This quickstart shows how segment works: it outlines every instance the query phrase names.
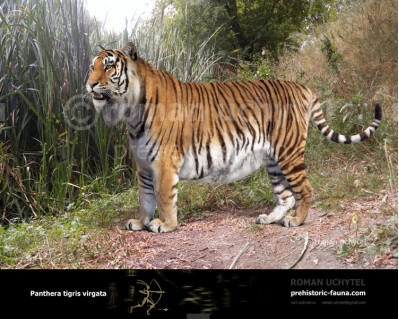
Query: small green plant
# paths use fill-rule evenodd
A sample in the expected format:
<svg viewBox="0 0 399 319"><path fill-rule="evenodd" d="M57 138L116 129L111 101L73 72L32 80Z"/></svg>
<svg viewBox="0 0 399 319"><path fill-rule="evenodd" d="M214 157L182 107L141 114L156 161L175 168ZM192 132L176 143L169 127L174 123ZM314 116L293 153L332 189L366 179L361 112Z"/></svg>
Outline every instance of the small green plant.
<svg viewBox="0 0 399 319"><path fill-rule="evenodd" d="M254 56L253 60L249 61L238 61L237 73L234 80L245 80L243 81L252 80L261 80L276 79L275 66L275 61L271 56L267 53L263 55L258 55Z"/></svg>
<svg viewBox="0 0 399 319"><path fill-rule="evenodd" d="M382 264L385 259L398 258L398 217L396 213L389 218L385 224L378 223L371 226L361 228L358 215L354 215L352 220L355 225L356 229L354 238L348 238L342 242L335 252L337 256L349 259L353 262L363 262L365 259L377 266Z"/></svg>
<svg viewBox="0 0 399 319"><path fill-rule="evenodd" d="M325 36L323 40L322 41L323 45L321 49L326 55L327 61L329 65L335 72L339 74L340 72L340 64L343 60L343 59L342 55L338 53L338 48L334 45L329 37Z"/></svg>

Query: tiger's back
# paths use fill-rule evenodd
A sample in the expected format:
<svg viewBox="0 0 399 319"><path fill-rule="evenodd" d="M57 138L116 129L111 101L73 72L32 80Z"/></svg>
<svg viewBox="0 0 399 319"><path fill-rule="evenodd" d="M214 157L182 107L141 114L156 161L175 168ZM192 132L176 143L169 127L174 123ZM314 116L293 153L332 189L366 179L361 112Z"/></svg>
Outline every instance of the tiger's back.
<svg viewBox="0 0 399 319"><path fill-rule="evenodd" d="M132 230L150 229L155 232L173 231L177 226L176 200L178 180L199 180L207 182L227 183L246 176L265 164L277 199L277 205L270 214L261 214L256 222L261 224L280 223L286 226L298 226L305 220L311 200L311 187L305 173L304 157L308 123L312 119L326 138L338 143L356 143L370 136L380 124L382 108L377 104L373 123L363 133L353 136L345 136L334 132L326 123L318 100L308 88L294 82L275 80L215 83L198 83L180 82L168 72L160 71L138 57L133 44L129 43L121 50L102 50L93 63L94 67L88 81L88 91L93 94L95 105L112 124L122 119L126 120L129 132L130 143L138 168L140 219L127 221L126 228ZM114 83L122 83L125 87L122 94L120 87ZM286 215L295 206L295 215ZM159 212L159 218L155 218L156 206Z"/></svg>

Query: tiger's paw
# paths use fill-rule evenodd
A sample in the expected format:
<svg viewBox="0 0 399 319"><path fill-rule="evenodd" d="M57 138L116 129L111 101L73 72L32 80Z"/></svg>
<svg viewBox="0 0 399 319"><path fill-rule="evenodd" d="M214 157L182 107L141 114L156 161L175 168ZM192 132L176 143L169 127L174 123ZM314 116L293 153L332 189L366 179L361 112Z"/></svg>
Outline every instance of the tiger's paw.
<svg viewBox="0 0 399 319"><path fill-rule="evenodd" d="M129 231L137 231L146 229L146 226L139 220L135 219L131 219L127 221L125 225L125 229Z"/></svg>
<svg viewBox="0 0 399 319"><path fill-rule="evenodd" d="M177 228L177 225L172 225L168 223L164 222L163 222L159 219L154 219L147 225L147 229L155 233L161 233L173 231Z"/></svg>
<svg viewBox="0 0 399 319"><path fill-rule="evenodd" d="M276 222L274 218L269 215L265 214L261 214L261 216L260 214L256 220L256 224L271 224Z"/></svg>
<svg viewBox="0 0 399 319"><path fill-rule="evenodd" d="M303 222L304 221L299 221L301 220L297 217L293 216L285 216L285 217L282 221L282 225L286 227L295 227L300 226Z"/></svg>

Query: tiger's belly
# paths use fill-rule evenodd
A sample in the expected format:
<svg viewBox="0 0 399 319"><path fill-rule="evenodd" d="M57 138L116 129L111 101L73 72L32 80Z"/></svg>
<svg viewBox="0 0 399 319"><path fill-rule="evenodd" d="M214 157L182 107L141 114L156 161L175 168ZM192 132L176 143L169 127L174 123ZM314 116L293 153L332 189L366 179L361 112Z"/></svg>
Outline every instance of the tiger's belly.
<svg viewBox="0 0 399 319"><path fill-rule="evenodd" d="M196 154L191 150L185 154L184 162L179 172L179 180L197 180L209 183L229 183L245 177L258 169L265 164L267 159L270 155L270 145L254 144L253 152L250 145L238 151L232 148L227 150L225 160L223 154L219 146L210 147L209 153L204 149Z"/></svg>

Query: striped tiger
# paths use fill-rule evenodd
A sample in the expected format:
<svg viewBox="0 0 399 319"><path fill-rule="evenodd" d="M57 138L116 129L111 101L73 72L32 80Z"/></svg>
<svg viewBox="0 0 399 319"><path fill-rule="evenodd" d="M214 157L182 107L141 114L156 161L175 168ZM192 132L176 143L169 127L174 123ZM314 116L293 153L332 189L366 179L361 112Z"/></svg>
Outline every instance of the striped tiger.
<svg viewBox="0 0 399 319"><path fill-rule="evenodd" d="M198 83L182 82L168 72L158 70L137 55L134 43L126 43L121 50L107 50L100 46L90 68L90 72L86 87L88 92L92 94L94 106L98 112L102 112L105 123L113 125L122 120L126 121L129 135L130 147L136 163L139 192L139 218L127 221L125 228L130 231L147 229L153 232L168 232L177 229L177 193L179 180L195 180L214 183L228 183L244 177L265 165L278 203L270 214L261 214L255 221L259 224L279 223L285 226L299 226L304 222L310 206L312 190L305 171L304 158L308 124L311 119L327 139L340 144L353 144L365 140L373 134L380 124L383 110L379 104L375 104L375 118L369 127L361 133L353 136L346 136L334 132L326 122L318 98L306 87L295 82L276 80L260 80L254 81ZM154 216L158 207L159 217ZM296 210L288 215L291 209Z"/></svg>

